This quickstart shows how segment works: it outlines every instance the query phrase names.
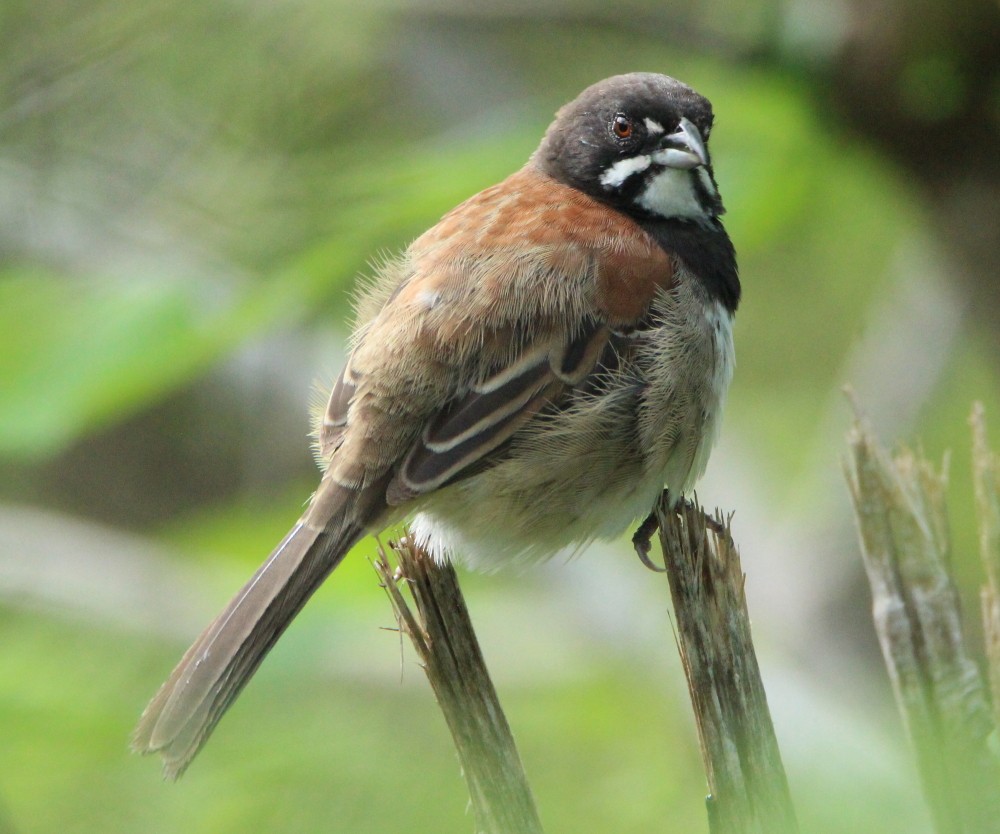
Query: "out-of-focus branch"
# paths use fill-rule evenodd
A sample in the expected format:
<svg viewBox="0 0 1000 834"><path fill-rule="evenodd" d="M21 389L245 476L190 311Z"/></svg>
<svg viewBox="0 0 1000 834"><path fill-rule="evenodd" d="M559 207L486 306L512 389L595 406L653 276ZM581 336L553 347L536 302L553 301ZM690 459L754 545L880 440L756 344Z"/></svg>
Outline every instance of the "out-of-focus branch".
<svg viewBox="0 0 1000 834"><path fill-rule="evenodd" d="M1000 330L993 326L1000 308L1000 283L995 266L1000 258L1000 227L994 220L1000 207L1000 136L996 124L996 79L1000 70L1000 6L993 0L960 0L946 5L934 0L848 0L837 7L844 20L840 36L832 46L830 58L813 69L818 93L829 105L833 123L860 137L901 168L909 183L922 192L931 220L927 230L944 243L953 276L968 297L970 314L979 319L983 334L1000 344Z"/></svg>
<svg viewBox="0 0 1000 834"><path fill-rule="evenodd" d="M864 560L872 590L875 625L898 703L914 748L925 793L939 833L1000 832L1000 762L989 746L996 727L990 707L988 691L977 666L965 648L958 596L949 569L950 547L944 497L947 479L928 462L904 447L891 457L878 443L871 430L859 415L848 437L850 453L846 463L846 473L858 523Z"/></svg>
<svg viewBox="0 0 1000 834"><path fill-rule="evenodd" d="M408 539L392 546L400 565L393 570L383 553L374 565L388 594L401 629L412 639L456 745L472 802L478 834L542 834L542 827L514 740L482 656L453 567L437 563ZM415 607L409 606L403 587L409 587Z"/></svg>
<svg viewBox="0 0 1000 834"><path fill-rule="evenodd" d="M107 626L150 633L185 640L211 611L209 600L199 598L207 580L202 572L161 543L95 523L25 505L0 504L0 605L37 610L46 610L57 615L95 621Z"/></svg>
<svg viewBox="0 0 1000 834"><path fill-rule="evenodd" d="M798 828L754 650L739 554L731 539L729 525L718 513L711 521L695 502L671 511L665 493L655 510L676 619L678 642L695 714L710 793L708 808L711 834L794 834Z"/></svg>
<svg viewBox="0 0 1000 834"><path fill-rule="evenodd" d="M986 436L985 413L981 403L975 403L970 420L973 438L973 472L977 510L981 558L987 580L981 591L981 605L986 653L992 696L995 722L1000 727L1000 457L989 449Z"/></svg>

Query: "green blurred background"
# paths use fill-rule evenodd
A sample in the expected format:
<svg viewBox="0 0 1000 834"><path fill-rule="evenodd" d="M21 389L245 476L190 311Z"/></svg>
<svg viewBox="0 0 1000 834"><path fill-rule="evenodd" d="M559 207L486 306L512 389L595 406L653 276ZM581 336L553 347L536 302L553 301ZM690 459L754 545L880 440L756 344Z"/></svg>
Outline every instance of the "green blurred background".
<svg viewBox="0 0 1000 834"><path fill-rule="evenodd" d="M745 287L736 329L738 366L719 447L699 492L704 503L734 511L763 672L803 832L929 832L930 826L871 628L865 584L839 466L849 416L839 386L850 381L884 437L921 438L930 457L951 454L955 563L973 616L978 572L969 506L967 412L976 397L1000 425L998 8L992 0L808 0L564 2L234 2L6 0L0 19L0 832L467 832L473 829L456 757L421 671L399 638L364 543L306 609L179 785L161 783L156 762L128 755L127 738L141 709L187 645L296 518L316 479L306 435L315 382L328 385L342 362L351 287L383 253L397 251L455 203L521 166L559 105L602 76L633 70L663 71L689 82L714 102L713 154ZM623 542L516 574L462 575L473 616L549 832L705 832L705 783L662 578L646 571Z"/></svg>

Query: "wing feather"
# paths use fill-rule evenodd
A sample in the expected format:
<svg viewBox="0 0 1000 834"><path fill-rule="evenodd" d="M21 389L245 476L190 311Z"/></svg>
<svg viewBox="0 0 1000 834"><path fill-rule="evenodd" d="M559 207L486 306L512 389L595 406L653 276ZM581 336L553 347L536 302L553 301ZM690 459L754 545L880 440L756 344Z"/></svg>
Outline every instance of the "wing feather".
<svg viewBox="0 0 1000 834"><path fill-rule="evenodd" d="M480 193L445 216L439 224L414 242L375 294L385 303L361 329L347 368L335 385L318 434L329 472L336 482L358 488L390 475L386 500L395 505L493 465L522 425L548 409L560 408L572 392L599 392L622 336L640 327L657 292L669 291L675 276L675 261L638 224L576 190L553 181L530 165L500 185Z"/></svg>
<svg viewBox="0 0 1000 834"><path fill-rule="evenodd" d="M526 352L523 359L474 386L435 415L426 425L419 439L409 451L389 488L388 501L394 505L436 489L486 467L499 458L503 447L526 422L548 407L558 407L572 389L600 371L599 360L610 343L610 329L595 321L588 321L580 334L573 339Z"/></svg>
<svg viewBox="0 0 1000 834"><path fill-rule="evenodd" d="M350 404L357 391L357 381L348 362L339 376L330 394L329 399L316 433L320 460L329 460L340 444L347 426Z"/></svg>

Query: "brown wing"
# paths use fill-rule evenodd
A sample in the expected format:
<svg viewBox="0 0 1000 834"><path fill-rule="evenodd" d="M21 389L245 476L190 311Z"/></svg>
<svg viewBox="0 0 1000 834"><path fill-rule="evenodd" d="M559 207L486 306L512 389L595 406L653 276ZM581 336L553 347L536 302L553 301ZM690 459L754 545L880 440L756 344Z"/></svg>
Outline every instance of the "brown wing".
<svg viewBox="0 0 1000 834"><path fill-rule="evenodd" d="M515 363L471 387L449 403L426 424L418 441L413 445L388 489L387 501L394 505L453 481L485 462L489 456L504 445L520 427L547 406L557 404L570 390L579 385L593 373L609 342L610 330L604 325L589 320L579 335L567 343L559 343L529 350Z"/></svg>
<svg viewBox="0 0 1000 834"><path fill-rule="evenodd" d="M594 373L614 331L634 328L647 312L656 291L670 289L674 275L673 261L635 222L582 194L547 178L531 166L458 207L409 248L389 301L362 330L346 369L334 387L319 435L334 479L347 485L365 485L395 468L387 497L393 505L436 488L483 462L529 420Z"/></svg>

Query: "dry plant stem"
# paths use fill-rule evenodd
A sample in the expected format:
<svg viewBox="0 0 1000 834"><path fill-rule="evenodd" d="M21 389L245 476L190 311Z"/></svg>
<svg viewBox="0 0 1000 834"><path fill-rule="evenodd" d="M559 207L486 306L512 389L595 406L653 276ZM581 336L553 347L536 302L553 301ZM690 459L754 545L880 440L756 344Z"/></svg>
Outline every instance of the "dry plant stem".
<svg viewBox="0 0 1000 834"><path fill-rule="evenodd" d="M990 450L987 441L984 409L980 403L975 403L970 420L973 438L973 470L981 557L987 580L981 592L981 605L985 644L995 721L1000 725L1000 458Z"/></svg>
<svg viewBox="0 0 1000 834"><path fill-rule="evenodd" d="M926 798L939 834L1000 832L1000 765L990 750L989 738L995 727L986 687L977 666L965 649L958 596L949 571L949 542L944 499L946 478L906 448L891 457L880 446L859 416L849 436L850 455L846 463L847 477L858 523L864 560L872 591L875 626L898 703L915 751Z"/></svg>
<svg viewBox="0 0 1000 834"><path fill-rule="evenodd" d="M679 647L693 705L710 792L708 806L711 834L793 834L798 828L754 650L744 591L744 579L738 554L730 536L729 524L718 515L711 520L695 502L670 509L664 495L656 510L675 615Z"/></svg>
<svg viewBox="0 0 1000 834"><path fill-rule="evenodd" d="M543 834L531 792L512 735L486 667L452 565L441 565L407 541L392 545L400 565L394 571L383 555L375 565L386 589L402 630L410 637L421 660L456 746L474 809L477 834ZM402 590L404 584L410 589L415 606L411 609Z"/></svg>

